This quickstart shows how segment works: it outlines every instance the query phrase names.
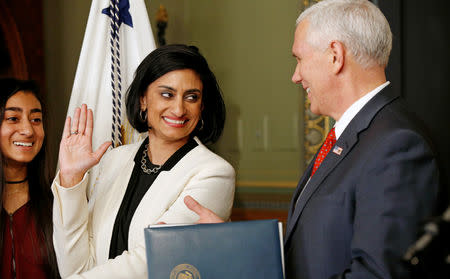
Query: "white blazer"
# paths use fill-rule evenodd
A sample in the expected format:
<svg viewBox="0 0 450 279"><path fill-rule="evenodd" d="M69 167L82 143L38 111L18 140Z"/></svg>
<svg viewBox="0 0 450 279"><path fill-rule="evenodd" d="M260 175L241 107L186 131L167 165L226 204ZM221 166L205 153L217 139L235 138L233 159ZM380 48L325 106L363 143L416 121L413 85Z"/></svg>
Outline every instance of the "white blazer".
<svg viewBox="0 0 450 279"><path fill-rule="evenodd" d="M134 158L142 142L123 146L108 151L101 160L99 175L94 184L91 199L87 199L87 180L86 175L79 184L69 188L60 187L59 172L53 181L52 188L54 197L53 214L54 232L53 239L59 270L62 277L81 278L147 278L147 271L144 234L144 227L160 222L171 223L194 223L199 217L185 206L183 200L186 195L190 195L224 219L228 219L231 212L234 195L235 181L235 172L231 165L205 147L196 137L198 145L190 151L169 171L162 171L144 196L137 208L130 225L128 241L129 250L113 259L108 259L110 243L114 223L134 167Z"/></svg>

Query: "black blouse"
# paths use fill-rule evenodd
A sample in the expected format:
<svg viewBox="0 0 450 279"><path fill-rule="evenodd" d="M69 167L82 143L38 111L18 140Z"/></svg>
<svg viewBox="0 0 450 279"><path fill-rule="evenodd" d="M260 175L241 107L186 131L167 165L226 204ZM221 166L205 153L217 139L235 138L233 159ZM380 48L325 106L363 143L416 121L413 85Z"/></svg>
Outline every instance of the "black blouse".
<svg viewBox="0 0 450 279"><path fill-rule="evenodd" d="M109 253L109 258L112 259L121 254L126 250L128 250L128 237L130 224L136 210L142 199L161 171L170 171L187 153L198 145L194 139L191 139L179 149L161 166L160 170L155 173L148 174L143 171L141 167L141 161L146 144L148 144L148 138L144 140L135 157L135 165L119 210L116 217L113 229ZM146 164L147 169L152 169L158 166L151 163L147 155Z"/></svg>

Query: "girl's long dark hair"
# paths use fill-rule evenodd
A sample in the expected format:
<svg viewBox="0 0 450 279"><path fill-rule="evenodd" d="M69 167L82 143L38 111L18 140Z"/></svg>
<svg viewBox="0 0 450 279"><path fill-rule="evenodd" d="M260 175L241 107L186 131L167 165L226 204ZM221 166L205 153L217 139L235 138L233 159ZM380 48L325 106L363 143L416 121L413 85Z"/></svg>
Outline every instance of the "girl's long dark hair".
<svg viewBox="0 0 450 279"><path fill-rule="evenodd" d="M52 211L53 197L50 188L50 184L51 178L54 174L53 165L48 161L47 146L47 141L45 136L41 149L33 160L27 165L27 172L29 187L29 194L30 198L29 202L31 217L34 221L36 225L37 238L42 240L44 245L36 252L43 256L47 278L59 278L59 274L53 244L53 234ZM7 100L19 91L24 91L32 93L38 99L41 104L44 124L44 131L46 126L45 123L46 117L45 105L35 82L8 78L6 79L0 79L0 127L4 117L4 112ZM0 219L0 267L3 262L3 232L5 227L3 214L6 214L3 208L3 200L1 197L0 204L2 215ZM2 157L0 161L1 167L0 192L3 196L5 181L3 174L3 170L4 162Z"/></svg>

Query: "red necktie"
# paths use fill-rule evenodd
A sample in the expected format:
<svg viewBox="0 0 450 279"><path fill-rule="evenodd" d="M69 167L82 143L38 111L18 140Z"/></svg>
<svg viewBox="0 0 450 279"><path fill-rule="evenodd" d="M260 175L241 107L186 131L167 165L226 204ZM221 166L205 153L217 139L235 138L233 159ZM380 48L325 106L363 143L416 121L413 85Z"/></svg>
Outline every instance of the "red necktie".
<svg viewBox="0 0 450 279"><path fill-rule="evenodd" d="M313 169L312 170L311 177L312 177L320 165L336 142L335 128L333 127L328 134L327 138L326 138L314 163Z"/></svg>

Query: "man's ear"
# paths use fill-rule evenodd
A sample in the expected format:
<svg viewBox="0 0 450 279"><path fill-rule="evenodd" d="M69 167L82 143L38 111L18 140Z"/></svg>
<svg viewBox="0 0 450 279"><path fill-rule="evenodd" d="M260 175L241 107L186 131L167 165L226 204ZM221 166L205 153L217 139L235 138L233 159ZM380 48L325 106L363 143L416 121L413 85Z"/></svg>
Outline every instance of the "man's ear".
<svg viewBox="0 0 450 279"><path fill-rule="evenodd" d="M344 66L345 62L345 57L346 51L345 47L341 42L337 41L331 41L329 46L330 56L332 67L333 73L337 74L341 72Z"/></svg>

